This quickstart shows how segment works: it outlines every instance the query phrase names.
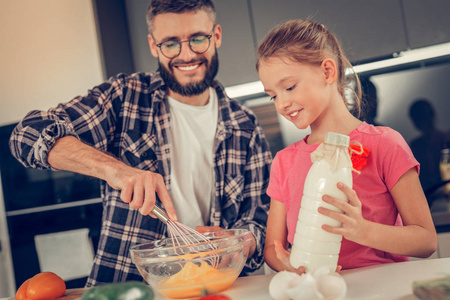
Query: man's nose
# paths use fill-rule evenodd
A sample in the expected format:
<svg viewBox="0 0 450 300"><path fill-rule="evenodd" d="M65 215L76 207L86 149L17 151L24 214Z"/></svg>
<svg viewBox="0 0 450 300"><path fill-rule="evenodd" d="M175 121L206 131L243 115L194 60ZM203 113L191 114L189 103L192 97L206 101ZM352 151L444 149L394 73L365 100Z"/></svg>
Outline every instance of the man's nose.
<svg viewBox="0 0 450 300"><path fill-rule="evenodd" d="M185 41L180 44L181 49L180 52L179 56L176 58L178 58L185 61L191 61L196 55L196 53L192 51L192 50L189 45L189 41Z"/></svg>

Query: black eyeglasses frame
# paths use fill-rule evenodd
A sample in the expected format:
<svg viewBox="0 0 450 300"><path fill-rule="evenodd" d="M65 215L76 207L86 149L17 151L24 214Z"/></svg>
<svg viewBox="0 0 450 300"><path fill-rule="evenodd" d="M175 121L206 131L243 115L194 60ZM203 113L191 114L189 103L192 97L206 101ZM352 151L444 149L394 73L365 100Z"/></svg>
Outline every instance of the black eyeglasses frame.
<svg viewBox="0 0 450 300"><path fill-rule="evenodd" d="M196 35L186 40L181 41L173 40L168 40L155 45L160 49L160 52L167 58L171 59L175 58L180 55L182 48L182 43L188 42L189 47L191 51L197 54L202 54L209 50L209 49L211 45L211 39L213 35L213 33L212 34L206 35ZM208 46L205 51L201 52L198 52L192 49L191 42L194 38L198 38L196 37L204 37L208 39ZM166 55L161 48L163 44L169 42L175 42L179 44L179 50L177 55L171 57ZM215 24L212 30L213 32L215 28L216 26Z"/></svg>

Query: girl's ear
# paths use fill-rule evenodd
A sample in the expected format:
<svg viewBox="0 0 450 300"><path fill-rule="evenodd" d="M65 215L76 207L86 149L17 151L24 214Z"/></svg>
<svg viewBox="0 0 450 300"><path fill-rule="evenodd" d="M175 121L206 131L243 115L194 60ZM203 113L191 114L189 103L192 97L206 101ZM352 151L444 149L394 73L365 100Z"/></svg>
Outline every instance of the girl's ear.
<svg viewBox="0 0 450 300"><path fill-rule="evenodd" d="M337 77L337 71L335 61L329 58L326 58L326 59L322 61L321 68L322 68L325 79L328 84L332 84L336 81Z"/></svg>

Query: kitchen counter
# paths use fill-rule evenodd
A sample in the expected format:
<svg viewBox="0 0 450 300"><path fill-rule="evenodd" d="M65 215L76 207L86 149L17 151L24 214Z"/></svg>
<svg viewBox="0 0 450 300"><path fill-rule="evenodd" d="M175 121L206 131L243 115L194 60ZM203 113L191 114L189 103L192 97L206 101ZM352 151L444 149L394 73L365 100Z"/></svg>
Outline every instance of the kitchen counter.
<svg viewBox="0 0 450 300"><path fill-rule="evenodd" d="M345 299L381 299L385 300L402 299L400 300L416 299L412 293L412 282L417 281L432 279L450 275L450 258L444 258L440 259L429 259L398 263L386 264L342 271L341 273L347 285L347 294ZM268 286L273 275L260 275L240 278L224 293L233 299L239 300L243 299L262 300L271 300L268 290ZM169 299L159 295L154 299L161 300Z"/></svg>
<svg viewBox="0 0 450 300"><path fill-rule="evenodd" d="M347 294L345 299L356 299L354 300L372 299L395 300L393 299L410 300L416 299L412 293L412 282L417 281L428 280L442 277L450 274L450 258L442 258L440 259L427 259L408 262L379 265L342 271L341 273L347 285ZM244 300L248 299L257 300L271 300L268 290L269 283L274 275L259 275L239 278L228 290L222 293L235 300ZM81 295L80 290L69 290L64 299L81 299L75 294ZM157 293L154 300L165 300L169 299ZM67 297L70 292L73 292L74 297Z"/></svg>

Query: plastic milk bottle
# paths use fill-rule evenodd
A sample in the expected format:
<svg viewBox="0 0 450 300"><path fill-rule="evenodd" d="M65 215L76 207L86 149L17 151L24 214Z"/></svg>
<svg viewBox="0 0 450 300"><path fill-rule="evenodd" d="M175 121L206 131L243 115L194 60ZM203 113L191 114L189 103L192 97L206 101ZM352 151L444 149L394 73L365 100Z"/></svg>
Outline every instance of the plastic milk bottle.
<svg viewBox="0 0 450 300"><path fill-rule="evenodd" d="M320 144L316 150L310 154L313 164L306 177L303 194L290 257L290 262L293 267L305 266L307 272L313 272L318 268L324 266L328 267L331 272L335 272L337 265L341 244L342 236L324 231L321 227L325 224L335 227L341 226L341 223L331 218L318 213L318 207L324 207L332 210L341 211L335 207L322 201L322 196L325 194L347 202L347 198L345 194L337 188L336 183L341 182L352 187L352 163L348 149L350 140L349 136L330 132L325 137L324 143Z"/></svg>

